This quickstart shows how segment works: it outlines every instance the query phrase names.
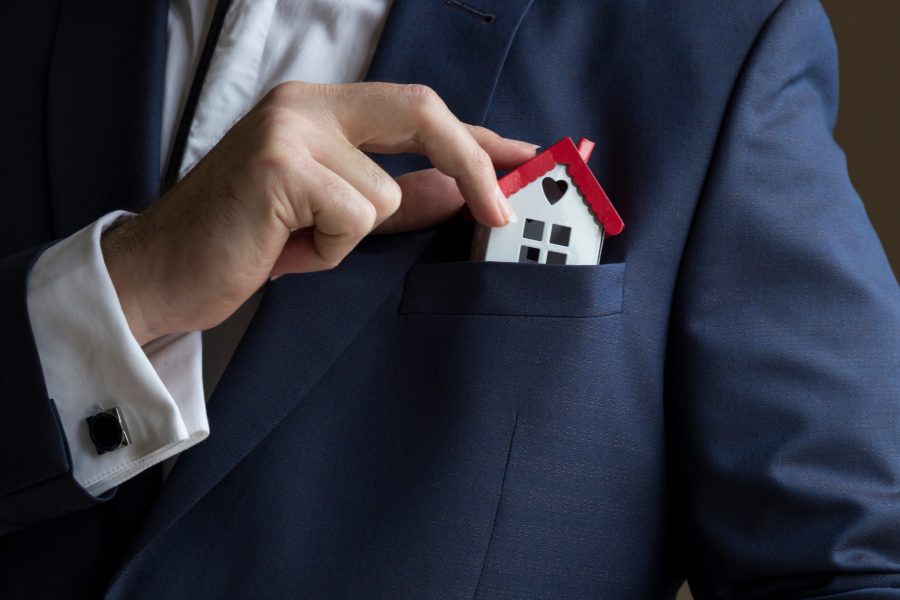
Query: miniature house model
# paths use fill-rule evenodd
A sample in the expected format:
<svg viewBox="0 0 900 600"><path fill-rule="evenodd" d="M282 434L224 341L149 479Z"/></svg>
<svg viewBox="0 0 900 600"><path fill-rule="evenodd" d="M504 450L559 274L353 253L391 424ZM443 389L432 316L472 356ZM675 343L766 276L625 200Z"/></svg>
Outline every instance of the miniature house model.
<svg viewBox="0 0 900 600"><path fill-rule="evenodd" d="M517 213L518 222L494 229L477 224L473 241L472 258L486 261L581 265L598 264L605 235L616 235L624 229L622 220L587 165L594 143L583 138L577 148L570 138L565 138L500 179L500 187Z"/></svg>

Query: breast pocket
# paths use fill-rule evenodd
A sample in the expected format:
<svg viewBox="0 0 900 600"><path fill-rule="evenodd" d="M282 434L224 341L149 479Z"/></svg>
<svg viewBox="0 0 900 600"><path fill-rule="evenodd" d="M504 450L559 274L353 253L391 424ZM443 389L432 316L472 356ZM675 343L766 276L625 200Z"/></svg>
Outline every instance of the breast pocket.
<svg viewBox="0 0 900 600"><path fill-rule="evenodd" d="M622 312L625 269L625 263L582 266L483 262L455 262L414 266L408 273L399 310L401 314L416 315L470 315L516 317L581 318L601 317Z"/></svg>

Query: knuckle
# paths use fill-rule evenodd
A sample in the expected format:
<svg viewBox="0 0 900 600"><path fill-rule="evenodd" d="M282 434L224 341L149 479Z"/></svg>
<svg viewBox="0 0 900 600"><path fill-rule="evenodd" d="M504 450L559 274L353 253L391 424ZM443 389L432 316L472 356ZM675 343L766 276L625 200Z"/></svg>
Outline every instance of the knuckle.
<svg viewBox="0 0 900 600"><path fill-rule="evenodd" d="M422 84L411 84L404 86L404 94L409 101L418 104L430 104L440 100L438 94L429 86Z"/></svg>
<svg viewBox="0 0 900 600"><path fill-rule="evenodd" d="M287 109L279 107L272 107L263 110L255 130L256 139L252 146L256 149L252 154L257 165L265 169L278 170L292 169L301 167L311 154L310 150L303 141L304 137L298 127L295 116Z"/></svg>
<svg viewBox="0 0 900 600"><path fill-rule="evenodd" d="M404 93L411 113L415 119L422 123L427 123L433 121L436 115L440 112L443 102L435 91L426 85L418 84L412 84L405 87Z"/></svg>
<svg viewBox="0 0 900 600"><path fill-rule="evenodd" d="M296 81L287 81L275 85L265 96L264 101L271 104L280 105L296 101L297 97L302 93L303 87L303 83Z"/></svg>
<svg viewBox="0 0 900 600"><path fill-rule="evenodd" d="M292 169L294 165L294 157L287 147L287 144L277 139L270 139L263 142L255 155L253 162L255 167L264 173L271 172L283 172Z"/></svg>

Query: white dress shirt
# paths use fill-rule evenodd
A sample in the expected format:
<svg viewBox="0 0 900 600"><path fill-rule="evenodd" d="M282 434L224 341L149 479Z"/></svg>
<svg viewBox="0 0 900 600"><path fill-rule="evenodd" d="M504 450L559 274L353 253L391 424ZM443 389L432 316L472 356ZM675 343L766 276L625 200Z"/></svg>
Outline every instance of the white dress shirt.
<svg viewBox="0 0 900 600"><path fill-rule="evenodd" d="M101 232L127 213L113 212L45 251L35 264L28 279L28 310L49 395L55 402L70 446L75 480L96 496L160 462L176 455L211 435L204 406L256 307L252 300L221 326L203 336L198 331L165 336L141 348L130 331L104 263L99 243ZM209 151L236 121L275 85L292 79L320 83L344 83L361 79L367 71L392 0L234 0L227 14L191 126L181 170L183 174ZM161 153L165 165L215 6L215 0L171 0ZM111 406L118 406L129 432L132 445L101 455L96 454L84 419Z"/></svg>

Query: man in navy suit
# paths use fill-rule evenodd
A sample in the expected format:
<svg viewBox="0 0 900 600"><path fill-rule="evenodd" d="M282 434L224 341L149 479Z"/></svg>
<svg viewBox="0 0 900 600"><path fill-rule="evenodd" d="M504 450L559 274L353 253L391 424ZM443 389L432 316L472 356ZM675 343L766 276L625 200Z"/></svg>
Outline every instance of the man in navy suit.
<svg viewBox="0 0 900 600"><path fill-rule="evenodd" d="M0 9L2 92L0 167L0 370L6 414L0 426L0 594L5 597L670 598L686 576L697 598L793 597L900 598L900 292L831 136L836 110L835 52L827 18L814 0L741 3L483 0L477 3L395 0L366 79L428 87L365 86L331 95L301 83L282 86L248 114L186 179L162 195L159 188L159 136L167 3L129 6L98 0L88 5L10 2ZM302 272L267 284L258 310L209 403L210 437L182 454L163 484L142 475L96 497L79 485L54 399L48 397L25 302L29 270L47 246L116 209L160 197L152 208L106 235L104 255L134 337L141 343L169 332L215 326L271 274ZM626 223L626 232L606 244L603 265L558 267L465 261L472 226L456 220L419 230L468 202L476 219L497 227L514 219L494 194L488 155L501 168L528 157L524 146L457 123L456 118L512 138L548 142L571 133L600 141L591 165ZM310 139L340 145L337 130L350 145L377 152L422 150L460 189L443 186L431 214L411 189L400 204L392 184L346 145L338 172L344 183L366 172L381 183L358 197L336 180L319 199L309 173L334 156ZM394 178L428 165L405 155L378 159ZM402 225L379 237L365 234L394 213ZM246 208L263 188L273 195L263 210Z"/></svg>

